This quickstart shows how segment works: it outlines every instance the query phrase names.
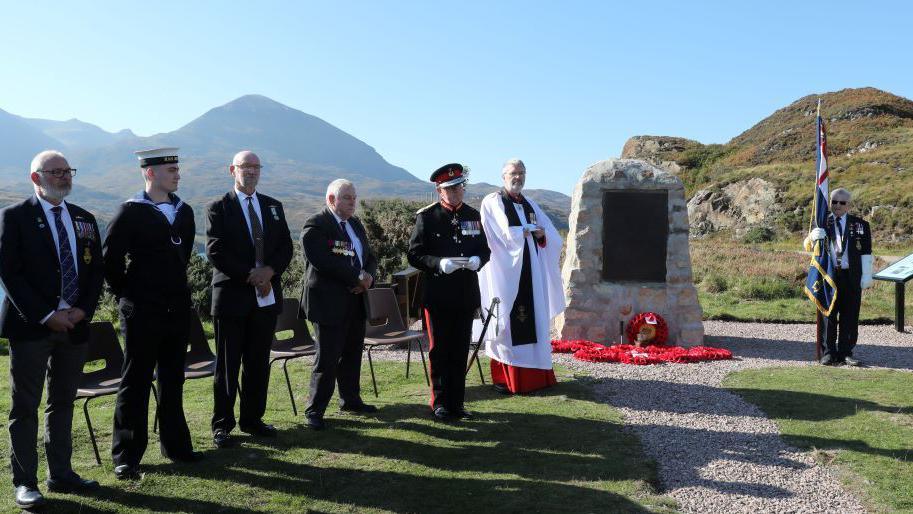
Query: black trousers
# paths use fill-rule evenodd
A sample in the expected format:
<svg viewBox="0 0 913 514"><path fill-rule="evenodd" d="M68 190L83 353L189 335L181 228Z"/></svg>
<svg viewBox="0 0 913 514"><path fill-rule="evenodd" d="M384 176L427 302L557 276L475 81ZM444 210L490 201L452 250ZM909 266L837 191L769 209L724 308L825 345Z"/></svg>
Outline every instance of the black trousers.
<svg viewBox="0 0 913 514"><path fill-rule="evenodd" d="M836 304L830 315L824 318L824 343L823 354L829 355L838 360L851 356L858 339L858 323L861 301L861 285L858 279L853 279L848 271L842 271L838 270L835 279L838 291Z"/></svg>
<svg viewBox="0 0 913 514"><path fill-rule="evenodd" d="M14 340L10 342L10 385L12 400L9 417L10 455L14 488L23 485L37 487L38 455L36 447L38 431L38 410L46 376L48 385L48 399L45 411L44 432L45 451L48 463L48 475L52 478L67 478L72 471L71 464L72 447L71 432L74 400L81 376L87 348L87 344L71 344L67 333L53 333L43 339L24 341Z"/></svg>
<svg viewBox="0 0 913 514"><path fill-rule="evenodd" d="M474 310L456 310L448 308L425 308L426 327L429 332L429 362L431 385L431 408L444 407L453 412L457 412L463 409L464 402L466 369L471 337Z"/></svg>
<svg viewBox="0 0 913 514"><path fill-rule="evenodd" d="M305 411L306 415L322 416L338 382L340 406L356 406L363 403L360 393L360 379L362 355L364 343L366 316L363 295L351 295L346 304L339 307L347 312L341 324L325 324L319 323L314 325L317 349L309 387L309 404Z"/></svg>
<svg viewBox="0 0 913 514"><path fill-rule="evenodd" d="M160 311L149 311L137 305L132 316L126 320L121 313L121 326L125 342L125 358L120 386L115 404L112 455L115 466L123 464L138 466L148 444L148 411L153 372L157 370L159 419L160 425L159 437L162 455L171 458L183 458L192 452L192 444L182 405L185 359L188 343L191 314L189 308L170 312Z"/></svg>
<svg viewBox="0 0 913 514"><path fill-rule="evenodd" d="M265 412L270 373L269 358L277 316L276 312L269 308L256 308L245 316L216 316L214 320L217 360L214 377L214 411L212 421L212 430L222 429L229 433L235 426L234 406L239 384L239 372L242 367L239 421L242 428L259 424Z"/></svg>

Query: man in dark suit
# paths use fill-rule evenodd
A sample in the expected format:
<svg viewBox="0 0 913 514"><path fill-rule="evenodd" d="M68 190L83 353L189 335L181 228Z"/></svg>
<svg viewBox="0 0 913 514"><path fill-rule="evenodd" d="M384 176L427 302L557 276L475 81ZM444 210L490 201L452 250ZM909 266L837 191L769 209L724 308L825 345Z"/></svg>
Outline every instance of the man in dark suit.
<svg viewBox="0 0 913 514"><path fill-rule="evenodd" d="M433 172L429 180L435 184L440 200L418 211L407 254L409 263L423 272L423 305L430 346L429 353L431 384L431 409L435 418L442 421L468 419L473 416L464 408L465 379L473 319L480 306L480 290L477 271L489 261L491 255L479 212L463 202L468 171L459 162L442 166Z"/></svg>
<svg viewBox="0 0 913 514"><path fill-rule="evenodd" d="M366 290L373 284L377 261L370 248L364 227L354 215L357 197L354 185L349 180L337 179L329 184L326 195L326 208L308 219L304 225L301 240L305 264L300 315L311 321L315 329L317 352L309 388L309 404L305 411L309 427L318 430L325 428L324 413L338 380L341 411L366 413L375 412L377 407L363 403L360 393L360 374L366 317Z"/></svg>
<svg viewBox="0 0 913 514"><path fill-rule="evenodd" d="M276 437L276 428L261 421L266 407L270 367L269 358L277 317L283 307L281 276L290 263L293 253L293 246L281 203L256 191L261 171L260 159L252 151L242 151L235 155L228 170L234 179L234 189L208 206L206 253L213 266L212 289L212 312L216 337L217 361L214 379L214 411L212 420L213 440L217 447L224 448L233 444L230 434L235 425L234 406L239 384L238 376L242 363L244 368L241 392L239 424L241 431L254 435Z"/></svg>
<svg viewBox="0 0 913 514"><path fill-rule="evenodd" d="M183 408L184 366L189 337L192 304L187 279L187 266L193 250L195 227L193 210L176 195L180 174L176 147L137 152L146 188L123 204L110 222L104 242L105 277L118 303L125 352L122 378L115 403L112 451L115 477L122 480L141 478L139 466L148 444L148 408L153 377L158 378L158 409L160 424L159 436L162 455L176 462L193 462L202 459L202 453L194 451Z"/></svg>
<svg viewBox="0 0 913 514"><path fill-rule="evenodd" d="M873 286L873 261L871 245L871 234L869 223L857 216L848 213L851 205L851 193L845 189L839 188L830 192L831 213L827 220L827 228L815 228L809 235L808 240L812 241L827 238L830 242L831 255L835 262L837 298L830 315L824 318L824 346L820 362L824 365L848 364L855 367L862 363L852 355L858 339L858 322L862 290Z"/></svg>
<svg viewBox="0 0 913 514"><path fill-rule="evenodd" d="M37 412L47 374L48 390L44 438L49 471L48 490L59 492L82 492L98 489L98 482L82 479L71 468L72 445L71 434L73 404L86 354L89 327L103 286L103 266L99 231L94 216L82 208L64 201L72 187L74 172L63 155L55 151L43 151L32 160L30 175L36 195L0 211L0 281L6 294L0 312L0 335L10 340L10 373L12 401L8 427L11 446L11 465L16 504L22 508L38 507L46 502L37 486L38 455L36 449L38 426Z"/></svg>

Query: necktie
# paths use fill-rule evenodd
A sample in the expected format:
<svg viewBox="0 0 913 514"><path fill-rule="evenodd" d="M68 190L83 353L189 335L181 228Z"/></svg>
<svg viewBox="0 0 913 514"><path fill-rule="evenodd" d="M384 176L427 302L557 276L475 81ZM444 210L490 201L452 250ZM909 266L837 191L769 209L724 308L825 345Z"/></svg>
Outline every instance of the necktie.
<svg viewBox="0 0 913 514"><path fill-rule="evenodd" d="M256 265L258 266L262 266L264 262L264 248L263 229L252 203L253 197L247 197L248 205L247 204L248 214L250 219L251 231L254 244Z"/></svg>
<svg viewBox="0 0 913 514"><path fill-rule="evenodd" d="M58 235L59 249L59 257L61 268L61 296L64 301L72 307L79 298L78 277L74 257L70 246L69 237L62 220L62 207L56 206L52 208L54 214L56 231Z"/></svg>
<svg viewBox="0 0 913 514"><path fill-rule="evenodd" d="M348 234L346 227L346 221L340 221L340 226L343 234L344 240L352 244L352 250L354 255L351 262L353 267L357 269L357 270L361 270L362 265L359 257L355 249L354 243Z"/></svg>

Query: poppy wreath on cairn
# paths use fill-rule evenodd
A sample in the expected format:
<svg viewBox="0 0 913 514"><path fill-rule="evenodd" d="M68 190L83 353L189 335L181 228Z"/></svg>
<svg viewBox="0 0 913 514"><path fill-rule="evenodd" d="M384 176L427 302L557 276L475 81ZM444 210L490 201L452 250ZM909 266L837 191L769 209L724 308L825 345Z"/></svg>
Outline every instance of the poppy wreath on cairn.
<svg viewBox="0 0 913 514"><path fill-rule="evenodd" d="M617 344L609 346L585 340L552 340L553 353L572 353L577 360L593 362L615 362L639 365L659 364L664 362L683 363L732 359L732 352L726 349L701 346L687 348L665 344L668 340L668 326L663 318L657 313L648 312L635 315L629 322L625 332L629 341L637 341L639 345L625 344Z"/></svg>

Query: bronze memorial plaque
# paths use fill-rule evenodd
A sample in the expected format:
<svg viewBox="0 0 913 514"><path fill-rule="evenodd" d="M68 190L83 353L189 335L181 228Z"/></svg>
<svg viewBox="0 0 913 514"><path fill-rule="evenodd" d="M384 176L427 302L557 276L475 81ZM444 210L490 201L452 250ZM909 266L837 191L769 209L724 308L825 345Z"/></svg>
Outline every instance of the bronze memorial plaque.
<svg viewBox="0 0 913 514"><path fill-rule="evenodd" d="M666 283L667 240L669 227L667 190L616 190L603 192L603 257L602 280L612 282L622 282L629 281Z"/></svg>

